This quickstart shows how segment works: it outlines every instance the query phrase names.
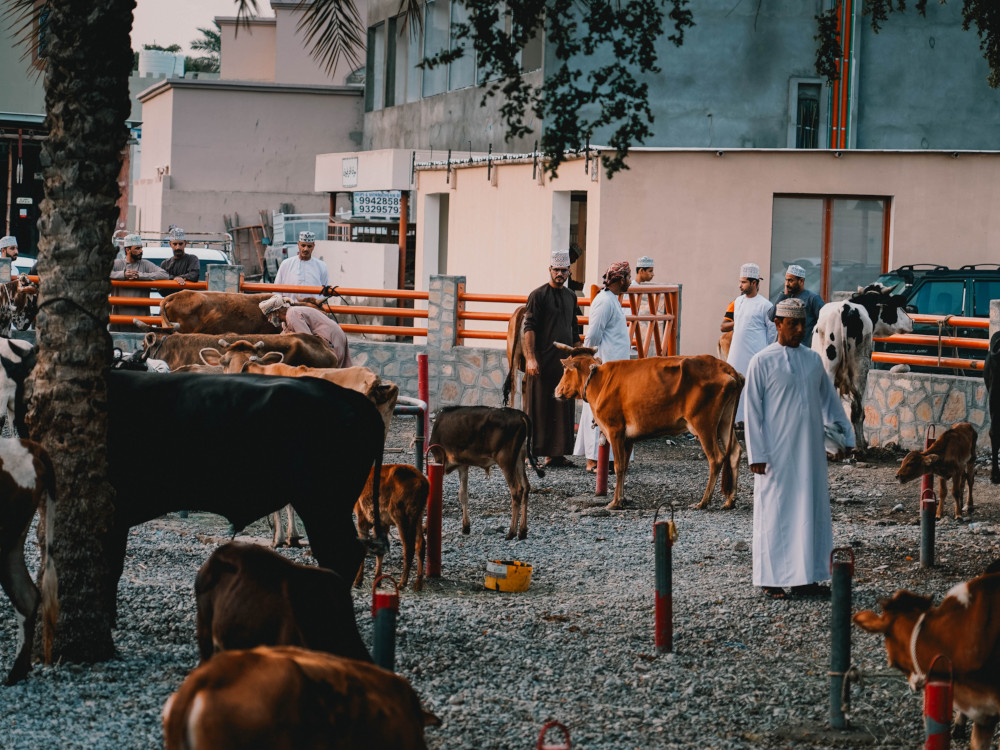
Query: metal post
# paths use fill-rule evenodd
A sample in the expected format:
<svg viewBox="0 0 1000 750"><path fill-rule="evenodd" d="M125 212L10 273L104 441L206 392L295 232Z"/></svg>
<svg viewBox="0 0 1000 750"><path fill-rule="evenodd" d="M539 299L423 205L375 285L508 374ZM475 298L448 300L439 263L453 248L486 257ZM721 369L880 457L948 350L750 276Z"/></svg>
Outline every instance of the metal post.
<svg viewBox="0 0 1000 750"><path fill-rule="evenodd" d="M953 679L951 662L945 655L939 654L932 660L924 690L924 698L925 750L946 750L950 747L951 723L953 712L952 702L953 698ZM940 659L948 662L948 681L933 677L934 664Z"/></svg>
<svg viewBox="0 0 1000 750"><path fill-rule="evenodd" d="M933 474L924 474L921 479L920 513L921 527L920 565L925 568L935 566L935 539L937 502L933 487ZM924 450L926 451L935 440L935 425L929 425L926 432Z"/></svg>
<svg viewBox="0 0 1000 750"><path fill-rule="evenodd" d="M423 409L417 417L415 443L415 464L418 471L423 472L424 454L425 432L426 409Z"/></svg>
<svg viewBox="0 0 1000 750"><path fill-rule="evenodd" d="M427 521L426 560L427 577L432 578L439 578L441 574L441 558L442 536L441 531L442 509L442 488L444 469L444 465L429 459L427 466L430 485L430 494L428 498Z"/></svg>
<svg viewBox="0 0 1000 750"><path fill-rule="evenodd" d="M672 600L672 544L676 537L676 529L673 519L673 509L671 506L671 521L656 522L659 509L654 517L655 593L654 643L658 653L672 652L672 637L673 633L672 622L673 613Z"/></svg>
<svg viewBox="0 0 1000 750"><path fill-rule="evenodd" d="M607 496L608 486L610 445L606 444L601 445L599 442L597 463L595 496L602 497Z"/></svg>
<svg viewBox="0 0 1000 750"><path fill-rule="evenodd" d="M374 619L373 636L373 660L378 667L394 672L395 644L396 624L399 608L399 599L398 586L393 578L381 574L373 583L372 597L372 615ZM381 592L377 590L378 585L384 578L393 583L394 589L390 592Z"/></svg>
<svg viewBox="0 0 1000 750"><path fill-rule="evenodd" d="M849 725L845 703L849 709L848 676L851 659L851 582L854 566L853 551L849 548L837 548L831 554L832 589L831 594L831 655L830 678L830 724L833 729L846 729ZM849 560L835 560L837 552L849 555Z"/></svg>
<svg viewBox="0 0 1000 750"><path fill-rule="evenodd" d="M424 432L425 436L430 436L429 419L430 406L429 395L428 354L417 354L416 357L418 365L418 397L426 406L424 417Z"/></svg>

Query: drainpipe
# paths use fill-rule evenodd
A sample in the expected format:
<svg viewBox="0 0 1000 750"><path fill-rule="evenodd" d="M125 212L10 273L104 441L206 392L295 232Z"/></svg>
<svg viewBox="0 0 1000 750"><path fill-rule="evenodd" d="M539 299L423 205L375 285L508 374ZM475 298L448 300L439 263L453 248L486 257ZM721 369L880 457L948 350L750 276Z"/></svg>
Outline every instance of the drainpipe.
<svg viewBox="0 0 1000 750"><path fill-rule="evenodd" d="M831 88L829 97L830 119L829 148L835 150L844 150L851 147L852 121L855 81L855 52L856 44L855 21L855 0L837 0L838 32L842 49L842 56L837 62L839 77Z"/></svg>

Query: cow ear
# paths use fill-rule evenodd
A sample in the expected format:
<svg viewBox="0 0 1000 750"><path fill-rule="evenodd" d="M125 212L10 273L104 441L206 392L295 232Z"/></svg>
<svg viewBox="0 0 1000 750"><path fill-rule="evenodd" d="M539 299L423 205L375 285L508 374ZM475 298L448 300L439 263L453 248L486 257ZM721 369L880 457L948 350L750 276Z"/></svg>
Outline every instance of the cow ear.
<svg viewBox="0 0 1000 750"><path fill-rule="evenodd" d="M211 366L219 366L221 363L221 354L218 350L211 347L204 347L199 352L199 357L204 364Z"/></svg>
<svg viewBox="0 0 1000 750"><path fill-rule="evenodd" d="M591 364L589 368L590 371L596 370L600 363L598 359L598 362L594 363Z"/></svg>
<svg viewBox="0 0 1000 750"><path fill-rule="evenodd" d="M258 360L258 364L264 365L281 363L283 361L284 357L283 353L275 351L271 351L261 356Z"/></svg>
<svg viewBox="0 0 1000 750"><path fill-rule="evenodd" d="M566 369L570 368L574 360L572 358L560 359L560 364Z"/></svg>
<svg viewBox="0 0 1000 750"><path fill-rule="evenodd" d="M601 358L595 356L594 359L597 364L603 364L603 362L601 359Z"/></svg>
<svg viewBox="0 0 1000 750"><path fill-rule="evenodd" d="M147 349L155 344L157 340L155 333L150 332L146 334L143 338L143 344Z"/></svg>
<svg viewBox="0 0 1000 750"><path fill-rule="evenodd" d="M940 456L937 454L926 454L922 456L922 462L924 466L929 466L935 463L939 460Z"/></svg>
<svg viewBox="0 0 1000 750"><path fill-rule="evenodd" d="M853 622L867 632L876 633L884 633L888 631L890 623L890 619L885 614L879 615L870 610L863 610L854 615Z"/></svg>

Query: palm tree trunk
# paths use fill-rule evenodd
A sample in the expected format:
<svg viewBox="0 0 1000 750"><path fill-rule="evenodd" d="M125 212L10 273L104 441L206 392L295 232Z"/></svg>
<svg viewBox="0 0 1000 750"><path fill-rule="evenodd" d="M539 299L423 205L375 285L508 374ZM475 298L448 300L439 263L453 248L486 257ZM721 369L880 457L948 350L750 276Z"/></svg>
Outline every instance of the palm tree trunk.
<svg viewBox="0 0 1000 750"><path fill-rule="evenodd" d="M129 112L128 79L132 64L129 37L135 0L49 0L45 83L48 138L43 147L45 195L41 208L38 270L42 278L37 326L38 363L27 388L29 433L51 453L57 476L57 494L48 551L57 574L59 609L52 658L74 661L99 661L113 656L112 630L117 581L113 556L118 553L107 537L112 522L114 494L107 477L107 369L111 344L107 331L109 275L114 255L111 236L117 212L118 176L127 137L125 122Z"/></svg>

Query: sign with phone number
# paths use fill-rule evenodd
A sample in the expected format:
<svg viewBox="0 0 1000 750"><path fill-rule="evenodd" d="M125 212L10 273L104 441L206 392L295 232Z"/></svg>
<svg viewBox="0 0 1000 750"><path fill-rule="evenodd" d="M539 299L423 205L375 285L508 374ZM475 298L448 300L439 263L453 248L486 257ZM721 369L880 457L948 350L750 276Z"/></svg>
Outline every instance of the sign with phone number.
<svg viewBox="0 0 1000 750"><path fill-rule="evenodd" d="M401 202L401 191L359 191L353 193L353 206L352 215L356 218L373 218L396 219L400 218Z"/></svg>

